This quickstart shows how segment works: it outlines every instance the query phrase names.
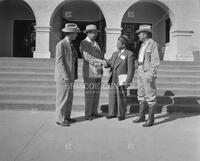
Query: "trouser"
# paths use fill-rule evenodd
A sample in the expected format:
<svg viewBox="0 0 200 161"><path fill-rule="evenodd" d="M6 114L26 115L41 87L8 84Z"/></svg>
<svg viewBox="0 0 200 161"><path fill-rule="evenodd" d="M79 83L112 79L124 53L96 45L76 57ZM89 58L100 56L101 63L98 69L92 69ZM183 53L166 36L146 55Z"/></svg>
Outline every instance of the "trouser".
<svg viewBox="0 0 200 161"><path fill-rule="evenodd" d="M65 119L70 118L72 106L73 98L73 86L74 82L70 83L56 83L56 121L61 123L65 121Z"/></svg>
<svg viewBox="0 0 200 161"><path fill-rule="evenodd" d="M140 115L142 115L145 111L144 105L146 101L149 107L149 117L153 117L154 115L154 111L157 104L156 96L157 98L156 92L156 88L155 84L156 82L155 77L150 77L150 75L149 71L144 72L143 70L143 66L141 65L139 65L138 70L137 82L138 88L138 99L140 102L140 108L143 108L141 109L140 110Z"/></svg>
<svg viewBox="0 0 200 161"><path fill-rule="evenodd" d="M109 94L109 100L108 115L111 116L125 116L126 111L127 99L126 101L127 95L127 88L124 86L118 86L114 84L112 84L110 85Z"/></svg>
<svg viewBox="0 0 200 161"><path fill-rule="evenodd" d="M86 78L88 79L84 80L85 84L85 116L91 117L90 116L98 114L98 111L97 110L99 105L99 101L101 85L101 78Z"/></svg>

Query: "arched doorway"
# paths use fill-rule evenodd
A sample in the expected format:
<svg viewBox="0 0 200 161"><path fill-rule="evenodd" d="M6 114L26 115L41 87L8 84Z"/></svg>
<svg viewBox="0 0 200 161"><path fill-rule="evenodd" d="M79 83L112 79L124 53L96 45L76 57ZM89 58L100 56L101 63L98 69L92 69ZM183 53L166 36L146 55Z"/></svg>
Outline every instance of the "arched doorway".
<svg viewBox="0 0 200 161"><path fill-rule="evenodd" d="M148 24L152 26L153 33L152 35L154 40L158 43L159 47L160 55L161 60L163 60L165 48L165 46L169 43L170 39L170 35L171 21L169 15L169 9L163 4L159 2L141 2L139 1L132 5L125 13L122 20L121 27L123 28L122 33L127 35L129 37L130 41L129 45L129 49L138 54L139 48L141 43L139 41L137 34L135 33L138 29L141 24Z"/></svg>
<svg viewBox="0 0 200 161"><path fill-rule="evenodd" d="M0 2L0 40L5 45L0 45L0 56L3 57L33 57L33 52L35 45L35 36L34 27L36 23L35 17L33 12L31 9L24 1L20 0L5 0Z"/></svg>
<svg viewBox="0 0 200 161"><path fill-rule="evenodd" d="M100 9L96 4L91 1L80 1L76 0L74 1L66 1L59 5L54 12L52 16L50 24L51 28L50 41L50 50L52 54L52 57L55 57L55 47L59 40L61 40L64 36L64 34L60 30L64 27L65 23L76 23L79 27L82 32L88 24L93 24L97 25L97 28L101 31L97 38L97 42L98 42L103 52L105 53L106 43L105 30L106 24L105 19ZM80 41L84 39L86 36L85 34L81 32L78 36L74 43L75 43L75 48L76 48L78 52L79 58L81 58L81 55L79 51L79 47Z"/></svg>

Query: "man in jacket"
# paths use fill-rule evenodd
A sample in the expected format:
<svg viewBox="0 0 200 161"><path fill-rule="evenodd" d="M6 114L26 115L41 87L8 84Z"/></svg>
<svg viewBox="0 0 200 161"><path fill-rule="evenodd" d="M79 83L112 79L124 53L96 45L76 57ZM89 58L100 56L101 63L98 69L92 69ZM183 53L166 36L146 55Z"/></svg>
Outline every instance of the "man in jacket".
<svg viewBox="0 0 200 161"><path fill-rule="evenodd" d="M134 54L130 51L126 49L126 45L128 44L128 37L124 35L123 35L118 38L117 43L117 47L118 51L114 52L110 59L105 63L104 62L104 67L110 67L110 73L108 82L109 86L110 84L109 97L108 116L105 118L109 119L113 118L117 116L119 121L124 120L125 118L126 108L127 100L126 102L127 92L127 87L131 84L135 69L135 58Z"/></svg>
<svg viewBox="0 0 200 161"><path fill-rule="evenodd" d="M103 72L102 64L104 56L98 44L95 40L99 31L96 26L96 25L91 24L85 27L87 28L83 31L88 36L83 40L81 41L80 46L80 52L82 53L83 59L83 76L85 87L85 116L86 120L92 120L94 116L95 117L100 117L97 110L98 109L101 83L101 79Z"/></svg>
<svg viewBox="0 0 200 161"><path fill-rule="evenodd" d="M151 25L141 25L137 31L140 41L143 42L140 48L138 58L138 74L137 78L138 92L138 97L140 109L139 112L139 117L135 120L132 122L137 123L145 121L145 108L146 102L149 107L149 114L148 119L144 125L142 126L147 127L151 127L154 123L154 111L157 105L156 94L156 85L155 87L156 79L156 73L160 62L157 43L151 39L152 35Z"/></svg>
<svg viewBox="0 0 200 161"><path fill-rule="evenodd" d="M56 122L58 125L65 126L70 126L70 123L75 122L75 120L70 118L72 106L73 96L73 88L74 80L77 79L77 74L78 62L77 64L78 57L76 51L73 46L72 41L76 39L77 35L80 31L76 24L72 23L68 23L64 25L66 27L61 30L66 33L66 37L62 40L56 45L55 69L56 92Z"/></svg>

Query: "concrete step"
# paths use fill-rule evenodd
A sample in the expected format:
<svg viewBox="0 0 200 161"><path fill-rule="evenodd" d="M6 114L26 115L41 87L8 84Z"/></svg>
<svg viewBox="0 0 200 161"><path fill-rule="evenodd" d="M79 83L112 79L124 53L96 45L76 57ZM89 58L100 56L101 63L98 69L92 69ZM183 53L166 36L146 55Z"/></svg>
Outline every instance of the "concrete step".
<svg viewBox="0 0 200 161"><path fill-rule="evenodd" d="M158 71L161 70L167 70L174 71L172 70L186 71L199 71L200 70L200 66L182 66L184 65L180 66L176 66L170 65L172 66L168 65L160 65L158 69Z"/></svg>
<svg viewBox="0 0 200 161"><path fill-rule="evenodd" d="M199 62L187 61L161 61L160 64L161 65L176 66L200 66L200 63Z"/></svg>
<svg viewBox="0 0 200 161"><path fill-rule="evenodd" d="M171 71L167 70L158 70L158 74L157 72L158 77L164 76L168 76L168 75L172 76L173 75L177 77L178 75L179 77L186 76L200 76L200 70L198 71L185 71L175 70Z"/></svg>
<svg viewBox="0 0 200 161"><path fill-rule="evenodd" d="M0 72L15 73L17 72L22 73L22 72L27 73L25 72L34 73L49 73L54 74L54 68L50 67L52 68L46 67L25 67L27 68L21 67L5 66L0 66Z"/></svg>
<svg viewBox="0 0 200 161"><path fill-rule="evenodd" d="M9 100L4 100L2 101L1 99L0 106L0 110L32 110L33 112L36 111L55 111L55 103L53 102L44 102L46 101L34 102L29 100L27 101L21 101L13 100L7 99ZM72 110L75 111L84 111L84 105L73 105Z"/></svg>
<svg viewBox="0 0 200 161"><path fill-rule="evenodd" d="M0 85L6 86L10 85L17 86L29 86L27 85L32 86L55 86L56 84L54 81L50 80L32 80L16 79L8 79L10 80L6 79L1 79L0 77Z"/></svg>
<svg viewBox="0 0 200 161"><path fill-rule="evenodd" d="M55 86L37 86L31 85L33 86L27 85L11 85L13 84L8 85L4 85L0 84L0 91L3 92L11 92L9 93L15 92L15 93L20 91L22 93L26 93L27 91L31 93L55 93L56 91L56 90ZM196 96L200 95L200 88L193 88L193 89L189 86L187 87L186 85L185 87L179 86L170 87L170 84L168 88L164 88L163 86L157 87L157 92L159 95L163 95L168 91L169 91L175 95L181 95ZM81 86L79 83L77 87L75 84L74 88L74 92L75 96L76 94L83 95L84 93L84 85L82 84ZM108 86L101 88L101 93L106 96L108 96L109 88Z"/></svg>
<svg viewBox="0 0 200 161"><path fill-rule="evenodd" d="M38 73L22 72L17 72L19 73L12 72L6 73L8 72L0 72L0 78L7 79L17 78L24 79L29 79L36 80L34 79L41 80L45 79L52 80L54 79L54 75L50 73Z"/></svg>
<svg viewBox="0 0 200 161"><path fill-rule="evenodd" d="M55 103L55 98L56 98L55 94L53 95L46 94L46 95L39 93L33 93L35 94L27 93L28 94L18 93L14 94L4 93L5 94L0 93L0 104L6 100L10 100L11 102L14 101L28 101L33 102L33 101L37 102L41 102L41 100L47 103L48 102L52 103L51 102ZM77 95L79 96L74 96L73 100L73 104L76 105L84 105L85 103L85 96L83 95ZM108 102L108 97L100 97L100 104L103 103Z"/></svg>
<svg viewBox="0 0 200 161"><path fill-rule="evenodd" d="M159 82L169 82L182 83L186 82L191 83L195 82L198 83L200 82L200 78L197 76L182 76L182 77L178 75L176 77L171 75L167 75L169 76L158 76L156 81Z"/></svg>
<svg viewBox="0 0 200 161"><path fill-rule="evenodd" d="M192 82L194 83L188 82L158 82L157 80L156 85L157 89L163 88L168 89L177 89L175 88L189 89L200 90L200 82Z"/></svg>

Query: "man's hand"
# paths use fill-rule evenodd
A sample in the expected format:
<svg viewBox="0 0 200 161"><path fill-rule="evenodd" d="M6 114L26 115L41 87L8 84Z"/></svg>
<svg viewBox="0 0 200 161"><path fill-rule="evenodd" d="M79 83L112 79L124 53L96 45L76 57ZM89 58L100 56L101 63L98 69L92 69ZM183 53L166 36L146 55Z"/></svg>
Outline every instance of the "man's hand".
<svg viewBox="0 0 200 161"><path fill-rule="evenodd" d="M106 60L104 60L106 59L102 60L102 64L104 67L108 66L108 64Z"/></svg>
<svg viewBox="0 0 200 161"><path fill-rule="evenodd" d="M122 85L126 87L126 88L130 86L130 84L126 82L123 82Z"/></svg>

